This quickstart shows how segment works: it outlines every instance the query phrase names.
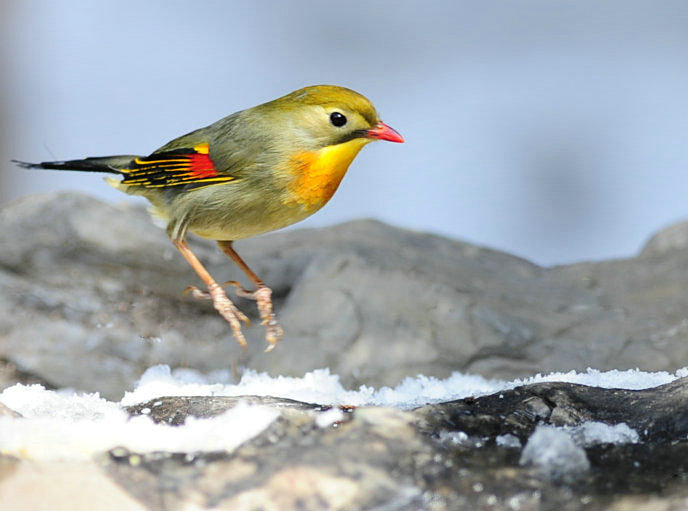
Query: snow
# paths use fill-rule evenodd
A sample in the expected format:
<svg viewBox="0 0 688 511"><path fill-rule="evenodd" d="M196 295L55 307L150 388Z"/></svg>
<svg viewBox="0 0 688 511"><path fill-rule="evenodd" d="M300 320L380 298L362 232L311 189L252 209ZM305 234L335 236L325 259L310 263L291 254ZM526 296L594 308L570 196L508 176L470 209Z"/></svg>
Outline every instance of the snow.
<svg viewBox="0 0 688 511"><path fill-rule="evenodd" d="M317 426L321 428L326 428L340 422L344 419L344 413L340 408L334 407L317 416L315 421Z"/></svg>
<svg viewBox="0 0 688 511"><path fill-rule="evenodd" d="M162 396L233 396L252 395L280 397L333 406L332 410L320 414L315 420L318 427L335 426L343 417L336 405L380 405L409 409L431 403L501 392L521 385L547 381L563 381L607 388L644 389L667 383L688 374L688 369L682 369L673 374L665 372L650 373L637 370L602 372L590 369L585 372L555 373L510 381L483 378L479 376L456 373L445 379L422 376L407 378L395 387L374 388L363 386L356 390L345 389L338 376L325 369L316 370L299 377L272 376L247 370L238 383L232 384L227 371L205 376L192 370L172 370L166 366L155 366L148 369L134 388L118 403L101 398L98 394L85 394L67 390L49 391L38 385L28 386L17 384L0 392L0 402L21 414L22 418L0 417L0 453L35 459L82 459L118 446L142 453L159 450L181 452L231 450L262 432L280 415L276 409L242 404L220 416L208 419L189 418L183 426L174 427L154 423L147 414L131 418L122 407L146 402ZM541 434L564 435L578 447L603 442L617 443L638 441L638 434L625 424L610 426L600 423L587 423L576 428ZM518 447L513 440L504 436L500 445ZM529 443L523 451L540 452ZM532 460L543 459L540 454L533 454ZM451 441L462 441L458 436Z"/></svg>
<svg viewBox="0 0 688 511"><path fill-rule="evenodd" d="M588 421L578 426L572 427L557 427L539 424L529 438L521 454L520 463L524 465L534 465L543 474L553 479L571 479L586 471L591 467L584 448L600 444L614 444L618 445L639 442L639 436L637 432L624 423L612 425L594 421ZM505 437L497 437L497 445L504 445L504 440L501 444L499 439Z"/></svg>
<svg viewBox="0 0 688 511"><path fill-rule="evenodd" d="M46 390L40 385L25 386L17 384L0 393L0 401L21 414L23 418L0 417L0 452L24 458L49 460L86 459L97 453L120 447L141 453L163 450L177 452L232 450L242 443L261 432L278 417L279 413L272 409L242 404L217 417L210 419L188 418L184 427L172 427L162 424L156 424L146 416L130 417L117 403L105 400L96 394L66 394Z"/></svg>
<svg viewBox="0 0 688 511"><path fill-rule="evenodd" d="M530 437L521 454L520 465L534 465L540 473L554 479L570 479L574 478L590 469L590 464L584 449L575 443L570 434L559 428L543 425L539 425Z"/></svg>
<svg viewBox="0 0 688 511"><path fill-rule="evenodd" d="M640 438L637 432L624 423L620 423L615 425L609 425L605 423L593 421L589 421L572 428L564 428L569 430L572 437L576 443L585 447L589 447L600 444L614 444L618 445L630 443L638 443Z"/></svg>
<svg viewBox="0 0 688 511"><path fill-rule="evenodd" d="M469 436L465 432L461 431L441 431L439 438L441 442L449 442L455 445L468 445L470 442Z"/></svg>
<svg viewBox="0 0 688 511"><path fill-rule="evenodd" d="M329 369L320 369L307 373L302 377L271 376L247 369L238 384L218 383L191 370L171 371L168 366L158 365L150 368L144 373L134 391L125 394L122 404L126 406L148 401L160 396L200 395L211 396L230 396L253 395L279 397L320 404L361 406L368 405L391 406L403 409L410 409L427 404L465 398L469 396L478 397L514 388L518 386L542 382L567 382L599 387L637 390L663 385L688 374L688 368L681 369L674 374L666 372L644 372L636 369L623 371L615 370L602 372L591 368L581 374L574 371L541 375L510 381L492 379L456 372L444 380L421 375L405 378L397 387L383 387L377 390L363 385L357 390L346 390L339 381L339 376L330 373Z"/></svg>
<svg viewBox="0 0 688 511"><path fill-rule="evenodd" d="M517 436L510 434L506 434L504 435L500 435L495 438L495 441L498 446L509 448L521 448L522 444Z"/></svg>

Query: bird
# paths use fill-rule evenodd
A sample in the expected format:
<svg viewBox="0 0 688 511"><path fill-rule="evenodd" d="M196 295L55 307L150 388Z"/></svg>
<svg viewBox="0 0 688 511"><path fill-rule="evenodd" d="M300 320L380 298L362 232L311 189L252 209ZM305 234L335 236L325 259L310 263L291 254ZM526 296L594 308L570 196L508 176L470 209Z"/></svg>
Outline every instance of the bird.
<svg viewBox="0 0 688 511"><path fill-rule="evenodd" d="M362 94L344 87L332 85L317 85L305 87L268 102L233 113L209 125L174 139L148 155L121 155L36 163L13 160L19 167L116 174L120 177L106 177L107 183L125 193L143 196L151 203L150 214L166 223L166 231L171 241L204 283L205 291L191 285L185 290L195 297L212 300L215 309L229 324L235 339L245 352L248 345L240 323L249 324L249 320L228 297L225 288L236 287L236 295L255 300L261 321L266 329L267 352L272 350L283 336L283 329L276 320L272 302L272 291L250 268L233 248L233 242L279 229L300 221L320 210L333 196L353 160L364 146L376 140L404 143L404 137L380 120L374 105ZM248 277L256 289L248 290L235 280L219 285L192 251L186 241L188 233L216 241L218 246Z"/></svg>

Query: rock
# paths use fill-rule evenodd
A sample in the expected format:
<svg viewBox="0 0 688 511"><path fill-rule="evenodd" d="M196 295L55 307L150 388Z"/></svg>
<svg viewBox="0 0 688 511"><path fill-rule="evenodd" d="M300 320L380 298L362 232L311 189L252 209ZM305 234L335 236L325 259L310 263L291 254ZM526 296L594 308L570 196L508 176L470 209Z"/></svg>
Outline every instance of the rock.
<svg viewBox="0 0 688 511"><path fill-rule="evenodd" d="M668 384L644 390L610 389L558 382L532 384L477 399L470 398L422 407L415 412L423 420L421 427L428 433L437 430L459 430L471 435L485 435L494 436L511 434L525 441L541 421L557 426L575 426L588 421L599 421L609 424L624 423L638 432L642 441L667 441L688 435L688 376Z"/></svg>
<svg viewBox="0 0 688 511"><path fill-rule="evenodd" d="M8 503L2 510L30 509L35 495L46 495L55 511L74 509L85 481L103 486L101 495L88 494L93 508L115 502L123 509L188 509L251 510L255 509L348 510L386 509L402 511L472 509L480 510L549 509L573 510L608 509L681 509L688 498L688 420L685 413L688 394L688 377L666 385L642 391L623 391L562 383L539 383L488 396L435 404L408 411L382 407L345 408L331 424L324 426L318 418L333 411L327 406L271 397L249 397L250 402L278 408L280 415L267 429L232 452L166 452L136 453L117 447L82 465L0 458L0 503ZM197 397L163 397L128 408L132 415L144 414L177 428L191 417L212 417L235 406L241 398ZM580 441L572 429L592 422L613 428L621 424L640 429L640 441L622 437ZM544 465L542 449L555 454ZM568 417L566 425L561 425L560 417Z"/></svg>
<svg viewBox="0 0 688 511"><path fill-rule="evenodd" d="M329 367L347 385L391 385L418 373L442 378L457 370L509 379L539 372L635 368L673 371L688 364L688 252L670 248L681 245L681 236L659 234L637 258L543 268L506 254L437 236L396 228L368 219L322 229L293 230L237 242L238 251L275 291L277 313L287 334L274 353L264 354L263 330L256 320L248 332L250 352L244 359L227 326L208 303L181 296L186 286L199 283L197 277L140 206L113 206L73 192L30 197L3 206L0 217L0 360L17 368L25 380L41 381L46 385L96 391L116 400L152 364L162 363L177 367L191 367L204 373L229 368L237 375L244 368L296 376L316 368ZM245 278L211 242L193 239L191 245L219 281ZM254 303L239 299L238 305L256 319Z"/></svg>
<svg viewBox="0 0 688 511"><path fill-rule="evenodd" d="M39 384L48 389L54 390L54 387L50 384L36 375L20 370L13 364L7 361L0 359L0 389L3 389L16 383L29 384ZM0 339L2 338L2 334L0 334Z"/></svg>
<svg viewBox="0 0 688 511"><path fill-rule="evenodd" d="M661 256L669 252L688 249L688 222L680 222L667 227L652 236L641 250L641 256L646 257Z"/></svg>
<svg viewBox="0 0 688 511"><path fill-rule="evenodd" d="M280 409L317 410L323 410L323 406L282 398L277 398L258 396L246 396L234 397L220 396L208 397L177 396L158 398L126 408L131 415L141 415L145 409L146 413L154 422L175 425L183 424L188 416L200 418L208 418L217 416L234 407L240 401L249 404L256 404L265 405Z"/></svg>
<svg viewBox="0 0 688 511"><path fill-rule="evenodd" d="M96 509L106 511L144 511L149 508L138 502L133 496L104 473L94 464L57 462L43 463L18 462L7 458L0 458L0 508L6 511L35 510L48 509L56 511ZM14 466L4 474L3 466Z"/></svg>
<svg viewBox="0 0 688 511"><path fill-rule="evenodd" d="M599 509L613 503L622 508L635 498L660 503L683 502L687 495L684 484L688 479L688 402L688 377L666 385L642 391L623 391L563 383L536 383L489 396L429 405L407 412L374 406L346 410L342 420L325 429L317 426L315 418L329 407L274 398L251 398L253 402L279 406L283 416L264 432L231 454L187 456L180 454L143 455L140 463L129 463L134 453L111 454L102 461L105 471L149 506L160 498L166 509L182 509L187 502L227 509L294 509L431 509L435 510L470 509ZM150 411L155 420L169 423L172 416L182 423L188 416L203 417L234 407L237 398L195 397L193 409L176 397L158 399L160 412ZM611 426L626 424L642 433L640 443L578 442L565 428L597 421ZM570 449L550 459L557 473L521 464L540 430L555 432ZM500 445L499 435L523 439L524 448ZM535 399L544 401L549 411L543 418L532 414ZM464 437L474 441L452 442L445 433L465 433ZM152 401L128 409L134 414L154 405ZM557 417L570 418L564 427ZM160 493L161 479L169 485ZM573 464L570 453L578 455Z"/></svg>
<svg viewBox="0 0 688 511"><path fill-rule="evenodd" d="M379 505L392 505L391 509L422 501L421 491L414 483L414 472L418 459L432 463L433 451L426 439L414 432L413 415L392 409L366 408L346 415L356 417L329 428L319 428L315 424L311 413L292 409L264 433L232 454L203 454L187 456L174 454L144 455L132 466L131 458L135 453L116 453L103 461L105 468L122 486L131 488L132 493L149 506L160 499L165 509L183 509L190 503L224 509L329 509L338 510L366 509ZM161 492L153 489L161 479L167 480L167 489Z"/></svg>
<svg viewBox="0 0 688 511"><path fill-rule="evenodd" d="M11 417L15 418L17 417L21 417L21 414L11 409L5 405L1 402L0 403L0 417Z"/></svg>

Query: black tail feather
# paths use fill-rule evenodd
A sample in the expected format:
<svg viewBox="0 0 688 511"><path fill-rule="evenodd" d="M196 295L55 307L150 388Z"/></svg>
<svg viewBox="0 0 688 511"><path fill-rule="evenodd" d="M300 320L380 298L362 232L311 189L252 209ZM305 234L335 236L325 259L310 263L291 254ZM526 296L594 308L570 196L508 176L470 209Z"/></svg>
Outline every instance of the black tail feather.
<svg viewBox="0 0 688 511"><path fill-rule="evenodd" d="M121 169L126 167L137 157L133 155L124 155L120 156L98 157L91 157L79 160L57 161L33 163L15 160L10 160L14 163L23 168L36 168L58 170L63 170L122 174Z"/></svg>

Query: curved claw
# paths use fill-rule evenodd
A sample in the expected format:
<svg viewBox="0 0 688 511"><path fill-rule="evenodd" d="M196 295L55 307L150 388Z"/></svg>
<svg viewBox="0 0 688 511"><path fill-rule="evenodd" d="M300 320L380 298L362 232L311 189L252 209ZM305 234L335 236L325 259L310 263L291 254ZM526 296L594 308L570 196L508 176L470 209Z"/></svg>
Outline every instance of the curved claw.
<svg viewBox="0 0 688 511"><path fill-rule="evenodd" d="M189 286L183 291L183 295L191 295L193 298L200 299L212 300L212 296L209 292L201 290L195 286Z"/></svg>
<svg viewBox="0 0 688 511"><path fill-rule="evenodd" d="M266 325L267 330L266 334L266 338L268 345L263 352L267 353L273 350L276 346L283 336L283 330L281 327L274 318L270 321L263 319L262 324Z"/></svg>
<svg viewBox="0 0 688 511"><path fill-rule="evenodd" d="M235 291L237 296L249 299L256 300L255 295L256 291L251 291L244 288L240 282L233 280L227 281L222 284L222 288L232 286L236 288Z"/></svg>

